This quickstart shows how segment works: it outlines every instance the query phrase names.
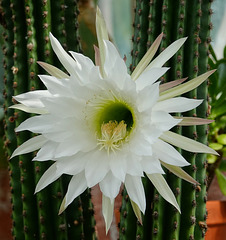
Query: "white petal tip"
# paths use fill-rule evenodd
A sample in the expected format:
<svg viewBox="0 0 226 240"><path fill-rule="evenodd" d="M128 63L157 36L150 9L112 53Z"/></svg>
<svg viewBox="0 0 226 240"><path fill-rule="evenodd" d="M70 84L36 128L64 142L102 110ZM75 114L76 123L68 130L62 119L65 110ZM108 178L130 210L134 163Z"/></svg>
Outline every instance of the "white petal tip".
<svg viewBox="0 0 226 240"><path fill-rule="evenodd" d="M62 214L62 212L68 207L65 205L66 201L65 196L62 202L59 210L58 215Z"/></svg>

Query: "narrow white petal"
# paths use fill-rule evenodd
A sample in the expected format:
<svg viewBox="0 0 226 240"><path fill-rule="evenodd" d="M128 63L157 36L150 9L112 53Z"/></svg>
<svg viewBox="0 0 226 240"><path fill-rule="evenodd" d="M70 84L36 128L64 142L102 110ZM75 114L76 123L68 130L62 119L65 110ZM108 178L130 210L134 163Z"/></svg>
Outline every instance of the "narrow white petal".
<svg viewBox="0 0 226 240"><path fill-rule="evenodd" d="M65 68L70 74L71 75L77 76L77 74L75 70L77 66L76 67L76 62L74 60L63 48L57 39L50 33L50 39L52 47L59 60Z"/></svg>
<svg viewBox="0 0 226 240"><path fill-rule="evenodd" d="M35 133L42 133L46 130L52 127L52 125L54 122L54 121L50 115L41 115L39 116L35 116L28 119L27 119L18 126L15 130L17 132L25 130L28 130Z"/></svg>
<svg viewBox="0 0 226 240"><path fill-rule="evenodd" d="M107 197L102 194L102 211L105 222L106 232L106 236L107 234L109 229L111 225L113 219L114 207L114 199L111 199Z"/></svg>
<svg viewBox="0 0 226 240"><path fill-rule="evenodd" d="M161 93L159 99L159 101L161 101L181 95L194 89L200 85L202 83L212 74L217 70L212 70L210 71L205 73L185 83L167 90Z"/></svg>
<svg viewBox="0 0 226 240"><path fill-rule="evenodd" d="M139 222L142 224L142 217L141 212L137 204L130 199L131 204L134 212Z"/></svg>
<svg viewBox="0 0 226 240"><path fill-rule="evenodd" d="M147 157L143 157L141 161L141 164L143 168L143 171L148 174L158 173L163 174L164 174L164 172L161 166L160 162L157 157L151 156Z"/></svg>
<svg viewBox="0 0 226 240"><path fill-rule="evenodd" d="M136 67L131 76L132 79L135 80L136 80L145 69L152 59L157 51L158 48L161 42L163 35L163 33L161 33L156 39L154 42L143 57Z"/></svg>
<svg viewBox="0 0 226 240"><path fill-rule="evenodd" d="M196 184L200 184L188 174L182 169L180 167L171 165L164 162L162 162L162 165L172 172L174 174L180 178L181 178L191 183Z"/></svg>
<svg viewBox="0 0 226 240"><path fill-rule="evenodd" d="M146 110L151 108L156 102L159 96L159 86L160 82L158 82L150 86L145 87L144 89L140 91L138 95L137 102L139 112L142 112Z"/></svg>
<svg viewBox="0 0 226 240"><path fill-rule="evenodd" d="M54 66L51 65L47 63L39 61L36 62L43 68L51 75L57 78L61 79L65 78L69 78L69 76L59 69Z"/></svg>
<svg viewBox="0 0 226 240"><path fill-rule="evenodd" d="M72 95L69 83L69 79L58 79L52 76L46 75L39 75L39 77L43 83L47 88L51 94L55 95L68 96Z"/></svg>
<svg viewBox="0 0 226 240"><path fill-rule="evenodd" d="M102 40L109 40L108 35L106 24L103 17L101 12L99 8L97 6L96 17L96 29L98 44L100 52L100 57L101 63L100 68L102 76L105 76L104 68L105 58L105 52L104 41Z"/></svg>
<svg viewBox="0 0 226 240"><path fill-rule="evenodd" d="M175 117L175 116L173 117L177 119L181 119L183 120L179 123L177 124L180 126L184 126L199 125L209 124L215 121L213 120L200 118L192 117Z"/></svg>
<svg viewBox="0 0 226 240"><path fill-rule="evenodd" d="M184 79L179 79L169 82L165 83L160 85L160 93L165 91L182 83L186 80L188 79L186 78L182 78Z"/></svg>
<svg viewBox="0 0 226 240"><path fill-rule="evenodd" d="M35 151L36 150L42 147L47 141L47 139L41 135L34 137L28 140L18 147L13 153L11 157L12 158L19 155L24 154Z"/></svg>
<svg viewBox="0 0 226 240"><path fill-rule="evenodd" d="M103 154L103 152L98 150L95 150L95 151L87 153L86 156L89 160L90 161L87 161L85 168L85 174L87 182L88 187L90 188L102 181L108 172L109 170L109 165L107 155L107 153Z"/></svg>
<svg viewBox="0 0 226 240"><path fill-rule="evenodd" d="M175 97L177 98L172 98L162 101L158 102L153 108L153 111L164 111L169 113L180 112L185 112L195 108L200 105L203 101L203 100L190 99L183 97Z"/></svg>
<svg viewBox="0 0 226 240"><path fill-rule="evenodd" d="M127 155L126 159L129 164L127 164L127 171L126 169L127 174L129 174L133 176L143 176L143 169L141 163L141 161L142 157L134 155L135 154L128 154L128 157Z"/></svg>
<svg viewBox="0 0 226 240"><path fill-rule="evenodd" d="M39 192L40 191L47 186L53 182L61 176L62 174L61 172L57 172L57 170L56 163L55 163L51 165L45 172L42 176L37 184L35 189L35 193Z"/></svg>
<svg viewBox="0 0 226 240"><path fill-rule="evenodd" d="M173 147L167 143L159 139L153 144L153 146L154 150L158 158L165 163L177 166L185 166L189 165L189 164L177 150Z"/></svg>
<svg viewBox="0 0 226 240"><path fill-rule="evenodd" d="M87 185L85 176L84 171L72 177L68 186L68 188L67 192L65 196L65 208L77 197L81 194L87 189Z"/></svg>
<svg viewBox="0 0 226 240"><path fill-rule="evenodd" d="M201 143L175 133L171 132L172 131L167 131L162 134L160 138L164 141L169 143L173 145L188 151L198 153L208 153L216 155L219 155L216 151Z"/></svg>
<svg viewBox="0 0 226 240"><path fill-rule="evenodd" d="M113 80L114 82L118 87L121 91L122 90L127 77L129 78L129 76L127 72L127 67L124 61L120 56L116 48L110 41L104 40L105 52L106 53L105 57L104 70L106 74L106 76L110 79L111 83Z"/></svg>
<svg viewBox="0 0 226 240"><path fill-rule="evenodd" d="M10 108L20 110L21 110L28 113L40 114L44 114L48 113L48 110L44 108L35 108L29 107L23 104L16 104L9 107Z"/></svg>
<svg viewBox="0 0 226 240"><path fill-rule="evenodd" d="M153 125L161 131L167 131L178 124L181 120L180 119L176 119L171 116L171 115L167 113L162 111L158 111L158 112L153 111L152 114L151 121Z"/></svg>
<svg viewBox="0 0 226 240"><path fill-rule="evenodd" d="M170 203L180 212L180 208L172 191L168 185L166 181L162 175L160 174L147 174L148 177L154 186L164 199Z"/></svg>
<svg viewBox="0 0 226 240"><path fill-rule="evenodd" d="M52 160L54 156L54 153L58 145L58 143L50 141L49 141L45 143L38 152L35 158L33 158L33 161L43 161Z"/></svg>
<svg viewBox="0 0 226 240"><path fill-rule="evenodd" d="M139 91L152 84L158 80L162 75L166 73L166 71L170 68L163 67L161 68L153 68L149 70L142 73L136 81L136 87L138 91Z"/></svg>
<svg viewBox="0 0 226 240"><path fill-rule="evenodd" d="M109 163L110 168L114 176L120 180L122 182L126 181L125 180L126 173L127 167L127 162L124 155L119 156L117 155L121 153L119 153L115 154L113 152L110 156Z"/></svg>
<svg viewBox="0 0 226 240"><path fill-rule="evenodd" d="M110 198L111 199L115 199L118 194L120 189L121 183L121 181L115 177L114 176L111 171L109 171L103 180L99 183L100 189L105 196Z"/></svg>
<svg viewBox="0 0 226 240"><path fill-rule="evenodd" d="M128 194L132 201L134 201L138 206L143 213L145 212L146 207L146 203L144 190L143 185L141 179L141 177L136 176L132 176L128 174L126 176L125 182L125 186Z"/></svg>
<svg viewBox="0 0 226 240"><path fill-rule="evenodd" d="M175 53L179 50L186 40L188 38L182 38L180 39L179 39L174 42L169 46L162 52L147 66L146 70L150 69L151 68L158 67L162 67Z"/></svg>

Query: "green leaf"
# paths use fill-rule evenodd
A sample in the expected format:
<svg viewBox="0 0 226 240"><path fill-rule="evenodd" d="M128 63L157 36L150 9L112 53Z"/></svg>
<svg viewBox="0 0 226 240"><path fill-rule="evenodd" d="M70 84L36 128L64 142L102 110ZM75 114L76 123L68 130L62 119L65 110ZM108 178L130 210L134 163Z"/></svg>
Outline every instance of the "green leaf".
<svg viewBox="0 0 226 240"><path fill-rule="evenodd" d="M226 176L218 169L216 169L215 172L217 177L218 183L222 193L226 196Z"/></svg>
<svg viewBox="0 0 226 240"><path fill-rule="evenodd" d="M217 139L218 143L225 145L226 145L226 134L221 134L217 136Z"/></svg>
<svg viewBox="0 0 226 240"><path fill-rule="evenodd" d="M207 157L208 164L212 164L216 162L217 158L217 156L210 154L208 154Z"/></svg>
<svg viewBox="0 0 226 240"><path fill-rule="evenodd" d="M223 147L223 145L219 143L211 143L210 142L209 147L217 151L222 149Z"/></svg>

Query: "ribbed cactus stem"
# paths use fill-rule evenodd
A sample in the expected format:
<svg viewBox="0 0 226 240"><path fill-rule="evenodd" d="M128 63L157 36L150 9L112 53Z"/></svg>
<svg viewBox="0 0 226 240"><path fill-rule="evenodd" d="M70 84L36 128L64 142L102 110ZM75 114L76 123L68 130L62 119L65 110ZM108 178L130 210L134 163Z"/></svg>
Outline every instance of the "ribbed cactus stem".
<svg viewBox="0 0 226 240"><path fill-rule="evenodd" d="M204 239L207 228L206 221L207 215L206 206L207 194L206 190L207 184L207 178L206 171L207 163L205 154L197 154L196 161L197 171L196 176L196 180L201 184L196 189L196 199L197 203L196 218L197 223L195 229L195 239ZM210 10L211 5L211 1L207 0L202 0L202 16L200 28L200 37L201 43L199 46L199 74L206 72L208 68L207 64L208 62L208 52L210 40L210 31L212 27L210 20L212 11ZM198 107L196 112L198 117L206 118L208 115L207 111L208 109L208 91L207 82L205 82L200 86L198 87L197 92L197 97L200 99L204 99L203 103ZM197 126L197 136L198 136L197 140L207 145L208 126L203 125L201 126Z"/></svg>
<svg viewBox="0 0 226 240"><path fill-rule="evenodd" d="M147 49L147 33L148 27L149 1L145 0L139 0L141 1L136 1L135 15L134 24L134 34L132 38L133 44L133 49L131 53L132 57L132 63L129 70L133 71L136 66L139 62L144 54L146 53Z"/></svg>
<svg viewBox="0 0 226 240"><path fill-rule="evenodd" d="M119 235L119 239L122 240L135 240L136 238L136 229L137 219L133 211L126 189L124 189L122 193L123 194L122 205L120 211L120 218Z"/></svg>
<svg viewBox="0 0 226 240"><path fill-rule="evenodd" d="M14 68L14 79L15 95L28 91L28 85L29 87L27 72L28 74L27 44L25 36L26 36L26 25L27 27L24 5L24 1L12 1L11 5L12 9L14 26ZM20 180L22 188L22 192L21 196L23 205L23 213L24 229L25 239L37 238L39 234L37 228L38 223L37 210L34 206L36 205L36 197L34 193L35 186L33 165L31 161L33 155L27 154L19 157L19 165L21 173L21 178ZM22 132L17 135L17 144L20 145L27 140L31 136L26 132ZM27 118L27 114L17 111L16 126L18 126L21 122Z"/></svg>
<svg viewBox="0 0 226 240"><path fill-rule="evenodd" d="M15 121L14 110L7 108L13 104L12 99L13 94L14 96L14 90L13 86L14 82L14 78L12 68L14 64L13 58L14 50L13 42L14 40L13 26L12 17L12 12L10 6L10 2L7 0L2 0L1 5L4 13L5 25L5 32L4 36L5 40L5 48L3 49L4 57L4 63L3 63L5 71L4 80L5 87L3 93L5 101L4 106L4 110L5 118L4 122L5 138L4 145L7 151L7 158L9 159L12 153L13 149L15 149L17 145L17 142L14 130L15 128ZM20 229L23 229L23 223L22 210L23 208L21 200L20 170L18 164L18 158L14 158L13 160L9 160L10 189L11 191L12 217L13 221L12 228L12 237L19 239L24 239L24 232Z"/></svg>
<svg viewBox="0 0 226 240"><path fill-rule="evenodd" d="M190 79L196 77L198 72L198 47L200 42L199 35L200 25L201 9L201 5L199 0L195 0L191 1L186 1L186 16L185 35L189 36L185 44L184 49L184 76L188 76ZM196 195L195 186L186 182L183 182L182 189L182 197L181 204L183 211L181 217L181 224L180 239L194 239L194 232L196 220L195 214L196 210ZM184 169L194 178L196 178L196 173L197 169L195 159L197 154L183 151L183 155L185 158L191 165L185 168ZM192 139L197 139L196 126L190 126L188 127L183 127L182 130L183 135ZM195 89L186 94L187 97L195 99L197 98L197 90ZM190 111L182 115L192 117L196 116L196 109Z"/></svg>

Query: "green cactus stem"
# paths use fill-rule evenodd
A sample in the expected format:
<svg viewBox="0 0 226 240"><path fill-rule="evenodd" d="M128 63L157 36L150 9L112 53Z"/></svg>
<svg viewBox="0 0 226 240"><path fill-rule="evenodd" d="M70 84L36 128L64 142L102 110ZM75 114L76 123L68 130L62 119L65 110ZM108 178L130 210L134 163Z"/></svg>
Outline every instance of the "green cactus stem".
<svg viewBox="0 0 226 240"><path fill-rule="evenodd" d="M196 180L201 184L196 189L196 199L197 203L196 218L195 235L195 239L204 239L207 228L206 222L207 214L206 206L207 194L206 189L207 185L207 181L206 168L207 167L206 154L197 154L196 161L197 171L196 176ZM207 64L208 62L208 54L209 44L211 40L210 37L210 31L212 27L210 20L212 11L210 10L211 5L211 1L207 0L202 0L202 16L200 28L200 35L199 56L199 63L198 61L199 69L199 74L206 72L208 68ZM204 99L203 103L197 108L197 116L199 117L206 118L208 115L207 110L208 112L208 93L207 82L205 82L200 86L198 87L197 92L197 97L200 99ZM197 134L198 138L197 140L207 145L208 126L203 125L201 126L197 126Z"/></svg>
<svg viewBox="0 0 226 240"><path fill-rule="evenodd" d="M12 13L10 6L10 2L8 0L4 0L0 3L4 13L5 25L4 27L5 31L4 37L5 39L5 46L3 50L4 56L4 63L3 63L5 71L4 80L5 86L3 94L5 99L4 108L4 112L5 116L4 125L5 134L4 145L7 151L7 155L8 159L9 159L12 153L13 149L15 149L17 145L17 142L14 130L15 128L15 121L14 110L7 108L13 104L12 99L13 94L14 96L14 90L13 86L14 82L14 78L12 68L14 65L13 56L14 52L14 48L13 44L14 38L13 28ZM9 160L9 167L10 183L11 194L12 214L13 223L12 226L12 237L19 239L24 239L24 232L20 230L23 229L23 221L22 210L23 208L21 200L20 202L21 196L20 171L18 164L18 158L15 158L14 161Z"/></svg>

